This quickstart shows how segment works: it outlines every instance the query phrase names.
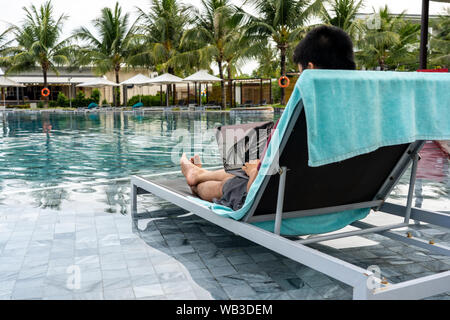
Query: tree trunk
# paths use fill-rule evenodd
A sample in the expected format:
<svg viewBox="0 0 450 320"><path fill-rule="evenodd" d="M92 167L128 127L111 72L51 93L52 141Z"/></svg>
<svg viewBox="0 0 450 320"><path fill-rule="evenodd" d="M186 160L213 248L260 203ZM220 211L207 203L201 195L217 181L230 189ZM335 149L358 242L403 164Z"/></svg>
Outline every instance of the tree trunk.
<svg viewBox="0 0 450 320"><path fill-rule="evenodd" d="M232 92L233 94L232 87L232 79L231 66L229 61L227 66L228 84L228 88L229 98L230 102L229 103L231 109L233 106L233 97Z"/></svg>
<svg viewBox="0 0 450 320"><path fill-rule="evenodd" d="M280 49L281 59L281 66L280 64L281 72L281 77L286 76L286 56L287 44L281 44L277 47ZM286 104L285 97L285 88L281 88L281 104L284 105Z"/></svg>
<svg viewBox="0 0 450 320"><path fill-rule="evenodd" d="M115 107L118 107L120 103L120 94L119 87L114 87L115 105ZM119 75L120 71L120 66L116 66L115 71L115 76L117 85L118 84L120 83Z"/></svg>
<svg viewBox="0 0 450 320"><path fill-rule="evenodd" d="M44 86L44 88L47 88L48 83L46 82L48 81L47 76L47 70L44 66L43 70ZM44 104L45 108L48 108L49 104L49 96L45 97L44 98Z"/></svg>
<svg viewBox="0 0 450 320"><path fill-rule="evenodd" d="M172 105L175 105L176 97L176 85L174 84L170 86L169 87L171 92L172 100ZM175 71L173 67L168 67L168 73L174 75L175 75Z"/></svg>
<svg viewBox="0 0 450 320"><path fill-rule="evenodd" d="M225 109L226 107L226 95L225 88L224 77L222 61L220 60L218 61L217 61L219 68L219 73L221 80L222 78L221 85L221 92L222 98L221 105L222 109Z"/></svg>
<svg viewBox="0 0 450 320"><path fill-rule="evenodd" d="M379 61L380 70L383 71L385 71L385 67L386 69L384 58L381 58Z"/></svg>

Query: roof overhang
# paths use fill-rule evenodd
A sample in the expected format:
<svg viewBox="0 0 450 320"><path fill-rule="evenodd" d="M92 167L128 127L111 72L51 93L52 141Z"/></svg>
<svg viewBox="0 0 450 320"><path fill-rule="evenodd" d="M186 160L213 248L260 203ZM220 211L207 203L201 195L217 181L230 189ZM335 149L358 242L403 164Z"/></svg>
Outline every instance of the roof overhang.
<svg viewBox="0 0 450 320"><path fill-rule="evenodd" d="M99 78L92 76L88 76L86 77L48 77L46 82L50 85L67 85L76 84L93 81ZM33 77L35 76L13 76L9 78L16 82L27 85L40 85L44 84L44 78L41 76Z"/></svg>

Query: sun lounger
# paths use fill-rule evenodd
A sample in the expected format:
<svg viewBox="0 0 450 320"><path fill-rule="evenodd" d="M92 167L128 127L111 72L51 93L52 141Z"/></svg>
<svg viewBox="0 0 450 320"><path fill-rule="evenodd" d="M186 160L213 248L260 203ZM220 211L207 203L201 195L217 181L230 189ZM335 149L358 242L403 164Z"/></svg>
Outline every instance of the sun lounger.
<svg viewBox="0 0 450 320"><path fill-rule="evenodd" d="M252 186L256 191L243 216L238 219L231 213L227 216L214 206L194 198L183 178L160 181L150 181L134 175L131 180L131 212L137 214L137 195L151 193L230 231L347 284L353 287L353 299L419 299L450 291L450 271L443 272L397 284L386 284L369 271L306 246L313 243L365 234L376 233L401 242L423 248L440 255L450 255L450 248L437 243L431 243L392 230L409 227L411 219L450 228L450 216L442 213L413 208L412 203L419 153L425 142L419 139L412 142L388 145L341 160L314 167L310 166L309 138L307 134L307 114L302 100L290 104L277 129L279 134L278 162L267 160L272 158L266 155L263 165L268 165L267 170L279 172L273 175L260 174ZM385 202L389 195L402 176L412 164L407 203L403 206ZM382 226L375 226L362 221L372 210L402 217L404 222ZM320 235L344 228L349 224L359 230ZM282 236L303 236L309 234L319 234L313 237L290 240ZM269 145L276 145L273 138Z"/></svg>
<svg viewBox="0 0 450 320"><path fill-rule="evenodd" d="M136 109L141 108L145 105L141 102L139 102L135 104L132 106L132 109Z"/></svg>
<svg viewBox="0 0 450 320"><path fill-rule="evenodd" d="M99 105L93 102L92 103L91 102L87 108L89 110L100 107L98 106Z"/></svg>
<svg viewBox="0 0 450 320"><path fill-rule="evenodd" d="M177 106L178 106L180 110L184 111L189 110L189 106L186 102L186 100L182 99L181 98L178 102Z"/></svg>
<svg viewBox="0 0 450 320"><path fill-rule="evenodd" d="M215 102L217 101L209 101L205 106L204 104L205 109L221 109L221 106L220 105Z"/></svg>

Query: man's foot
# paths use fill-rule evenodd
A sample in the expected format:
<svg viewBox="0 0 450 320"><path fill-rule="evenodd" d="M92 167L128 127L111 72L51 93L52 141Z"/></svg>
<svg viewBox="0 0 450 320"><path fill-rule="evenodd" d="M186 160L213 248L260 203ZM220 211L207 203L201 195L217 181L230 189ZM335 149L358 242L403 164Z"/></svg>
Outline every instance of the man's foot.
<svg viewBox="0 0 450 320"><path fill-rule="evenodd" d="M181 171L185 177L187 182L189 186L194 186L198 184L197 179L198 174L204 169L202 169L196 166L190 161L187 159L186 154L183 154L183 155L180 160Z"/></svg>
<svg viewBox="0 0 450 320"><path fill-rule="evenodd" d="M190 159L191 163L192 163L197 166L197 167L202 168L202 166L201 159L199 155L196 155Z"/></svg>

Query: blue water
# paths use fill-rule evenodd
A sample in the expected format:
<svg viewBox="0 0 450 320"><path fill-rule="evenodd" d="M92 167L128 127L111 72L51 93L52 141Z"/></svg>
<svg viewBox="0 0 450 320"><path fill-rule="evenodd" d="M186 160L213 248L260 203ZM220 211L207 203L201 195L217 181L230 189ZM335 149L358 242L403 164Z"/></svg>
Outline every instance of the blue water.
<svg viewBox="0 0 450 320"><path fill-rule="evenodd" d="M225 113L150 113L140 114L115 112L105 113L43 113L7 112L0 114L0 204L7 206L27 206L43 208L63 209L65 203L70 202L72 206L86 206L90 208L101 203L109 203L105 198L128 198L128 178L133 174L146 175L158 174L180 170L178 161L182 151L205 154L204 160L207 167L220 165L219 155L213 129L220 125L242 123L267 120L273 120L273 116L253 116L231 117ZM190 148L182 150L176 148L182 141L184 145L190 142ZM119 211L125 212L127 207L124 202ZM101 205L100 210L116 211ZM97 199L92 199L94 193L98 195Z"/></svg>
<svg viewBox="0 0 450 320"><path fill-rule="evenodd" d="M243 116L233 117L225 113L151 113L141 114L112 112L83 114L69 113L43 113L8 112L0 114L0 210L11 208L34 208L64 210L71 208L98 210L126 214L128 209L128 179L132 174L151 175L180 170L177 161L181 152L177 147L182 139L192 141L188 154L201 153L205 155L204 160L208 166L220 166L217 146L210 130L220 125L272 120L274 116ZM433 210L450 211L449 162L448 157L430 152L431 161L427 164L433 167L432 174L423 173L417 188L416 204ZM391 198L395 202L404 201L407 192L408 178L404 177L398 187L394 190Z"/></svg>

